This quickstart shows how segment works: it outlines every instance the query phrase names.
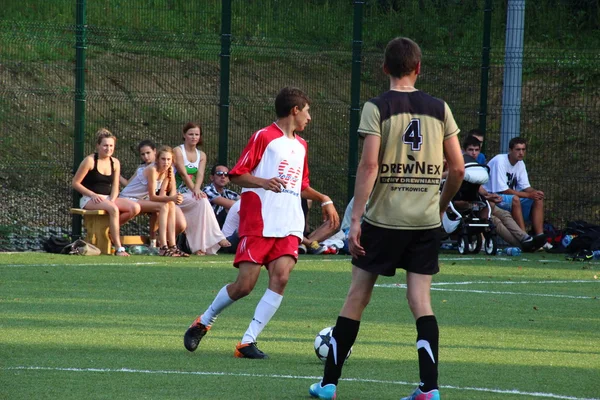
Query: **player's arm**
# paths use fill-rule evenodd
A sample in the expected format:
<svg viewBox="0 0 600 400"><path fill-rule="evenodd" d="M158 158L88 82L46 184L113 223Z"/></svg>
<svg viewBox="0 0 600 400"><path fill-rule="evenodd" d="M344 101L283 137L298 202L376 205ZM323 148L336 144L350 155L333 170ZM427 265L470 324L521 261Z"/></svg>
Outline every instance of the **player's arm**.
<svg viewBox="0 0 600 400"><path fill-rule="evenodd" d="M284 181L278 177L274 177L269 179L261 178L253 175L249 173L245 173L240 175L231 175L230 178L231 182L245 188L262 188L266 190L270 190L277 193L282 191L285 187L285 181Z"/></svg>
<svg viewBox="0 0 600 400"><path fill-rule="evenodd" d="M448 165L448 175L440 196L440 213L445 212L448 207L451 200L459 189L464 177L464 162L458 137L455 135L443 141L444 152Z"/></svg>
<svg viewBox="0 0 600 400"><path fill-rule="evenodd" d="M351 224L349 235L349 244L350 252L354 257L361 256L365 254L364 248L360 245L360 240L361 230L360 226L367 202L376 181L379 168L379 154L381 138L377 135L366 135L364 141L361 159L358 166L355 185L354 196L354 204L352 209Z"/></svg>
<svg viewBox="0 0 600 400"><path fill-rule="evenodd" d="M314 201L321 204L323 217L324 222L329 221L329 226L333 229L338 229L340 221L339 216L335 208L332 200L328 196L323 194L308 186L303 190L301 192L301 197L310 200Z"/></svg>

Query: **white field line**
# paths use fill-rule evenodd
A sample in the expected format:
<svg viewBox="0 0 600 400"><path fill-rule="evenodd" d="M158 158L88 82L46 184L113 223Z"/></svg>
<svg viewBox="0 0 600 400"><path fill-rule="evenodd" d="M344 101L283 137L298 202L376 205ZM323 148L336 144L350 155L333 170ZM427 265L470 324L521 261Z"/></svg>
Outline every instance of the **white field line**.
<svg viewBox="0 0 600 400"><path fill-rule="evenodd" d="M574 283L593 283L597 284L600 283L600 280L548 280L546 281L488 281L476 281L454 282L436 282L432 283L432 286L453 285L461 285L484 284L504 284L508 285L523 284L551 284Z"/></svg>
<svg viewBox="0 0 600 400"><path fill-rule="evenodd" d="M468 289L452 289L440 288L436 286L457 285L495 284L515 285L516 284L532 284L530 285L543 284L596 283L597 285L600 281L594 280L567 280L563 281L557 280L559 281L502 281L498 282L488 281L447 282L432 283L431 291L438 291L461 292L487 294L512 295L518 295L542 297L567 298L572 299L591 299L594 297L588 296L577 296L553 294L535 293L524 293L504 291L495 291ZM393 288L406 289L406 284L376 284L375 287L386 288Z"/></svg>
<svg viewBox="0 0 600 400"><path fill-rule="evenodd" d="M0 264L0 268L3 267L53 267L76 266L86 267L101 266L121 266L124 264L114 263L106 263L84 264L74 263L72 264ZM134 263L128 263L125 265L156 265L162 263L156 262L138 262Z"/></svg>
<svg viewBox="0 0 600 400"><path fill-rule="evenodd" d="M271 379L318 380L322 377L273 374L262 374L219 372L189 371L161 370L141 370L125 368L114 369L104 368L71 368L28 366L18 366L14 367L6 367L0 368L6 370L49 371L74 372L101 373L123 373L146 374L181 375L204 376L218 376L247 377ZM584 398L540 392L526 392L514 389L508 390L490 388L462 387L450 385L441 385L439 388L466 391L471 391L504 394L515 394L521 396L537 397L568 400L600 400L596 398ZM409 386L415 386L418 384L404 381L391 381L370 379L350 378L341 378L342 381L369 383L385 384Z"/></svg>

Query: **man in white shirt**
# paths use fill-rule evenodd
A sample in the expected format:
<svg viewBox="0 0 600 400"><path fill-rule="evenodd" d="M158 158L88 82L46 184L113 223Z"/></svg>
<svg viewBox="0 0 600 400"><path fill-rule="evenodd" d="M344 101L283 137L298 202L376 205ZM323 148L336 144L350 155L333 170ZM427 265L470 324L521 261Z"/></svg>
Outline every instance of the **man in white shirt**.
<svg viewBox="0 0 600 400"><path fill-rule="evenodd" d="M500 208L510 211L518 225L525 231L525 222L531 222L534 236L543 236L544 207L544 193L531 187L523 158L526 152L527 142L524 138L516 137L509 142L509 154L499 154L487 163L490 170L490 180L483 186L488 192L500 194L503 199L498 205Z"/></svg>

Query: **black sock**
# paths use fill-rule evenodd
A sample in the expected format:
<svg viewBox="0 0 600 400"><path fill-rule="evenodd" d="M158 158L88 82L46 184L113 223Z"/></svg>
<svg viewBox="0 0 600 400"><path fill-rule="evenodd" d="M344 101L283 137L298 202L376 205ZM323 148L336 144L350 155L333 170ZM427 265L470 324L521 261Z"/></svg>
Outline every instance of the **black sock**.
<svg viewBox="0 0 600 400"><path fill-rule="evenodd" d="M417 348L419 363L420 380L421 380L420 388L424 393L434 389L438 389L437 378L438 380L438 363L439 331L435 315L422 316L416 321L417 333Z"/></svg>
<svg viewBox="0 0 600 400"><path fill-rule="evenodd" d="M339 315L332 334L332 342L330 346L328 357L325 364L324 376L322 381L322 385L333 383L337 385L340 377L343 365L347 355L355 341L359 330L360 321L353 320ZM337 359L334 357L337 353Z"/></svg>

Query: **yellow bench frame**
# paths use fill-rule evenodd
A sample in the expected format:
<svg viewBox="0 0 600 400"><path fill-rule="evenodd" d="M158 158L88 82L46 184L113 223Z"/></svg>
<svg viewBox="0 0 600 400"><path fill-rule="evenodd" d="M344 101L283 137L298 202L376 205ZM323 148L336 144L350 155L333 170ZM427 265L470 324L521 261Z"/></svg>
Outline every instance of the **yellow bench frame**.
<svg viewBox="0 0 600 400"><path fill-rule="evenodd" d="M109 234L109 216L107 212L103 210L89 210L77 208L71 208L69 213L83 216L84 226L86 231L86 235L83 239L99 248L103 254L112 254L111 250L112 244ZM149 238L146 236L121 236L121 242L123 246L128 245L141 245L149 243Z"/></svg>

